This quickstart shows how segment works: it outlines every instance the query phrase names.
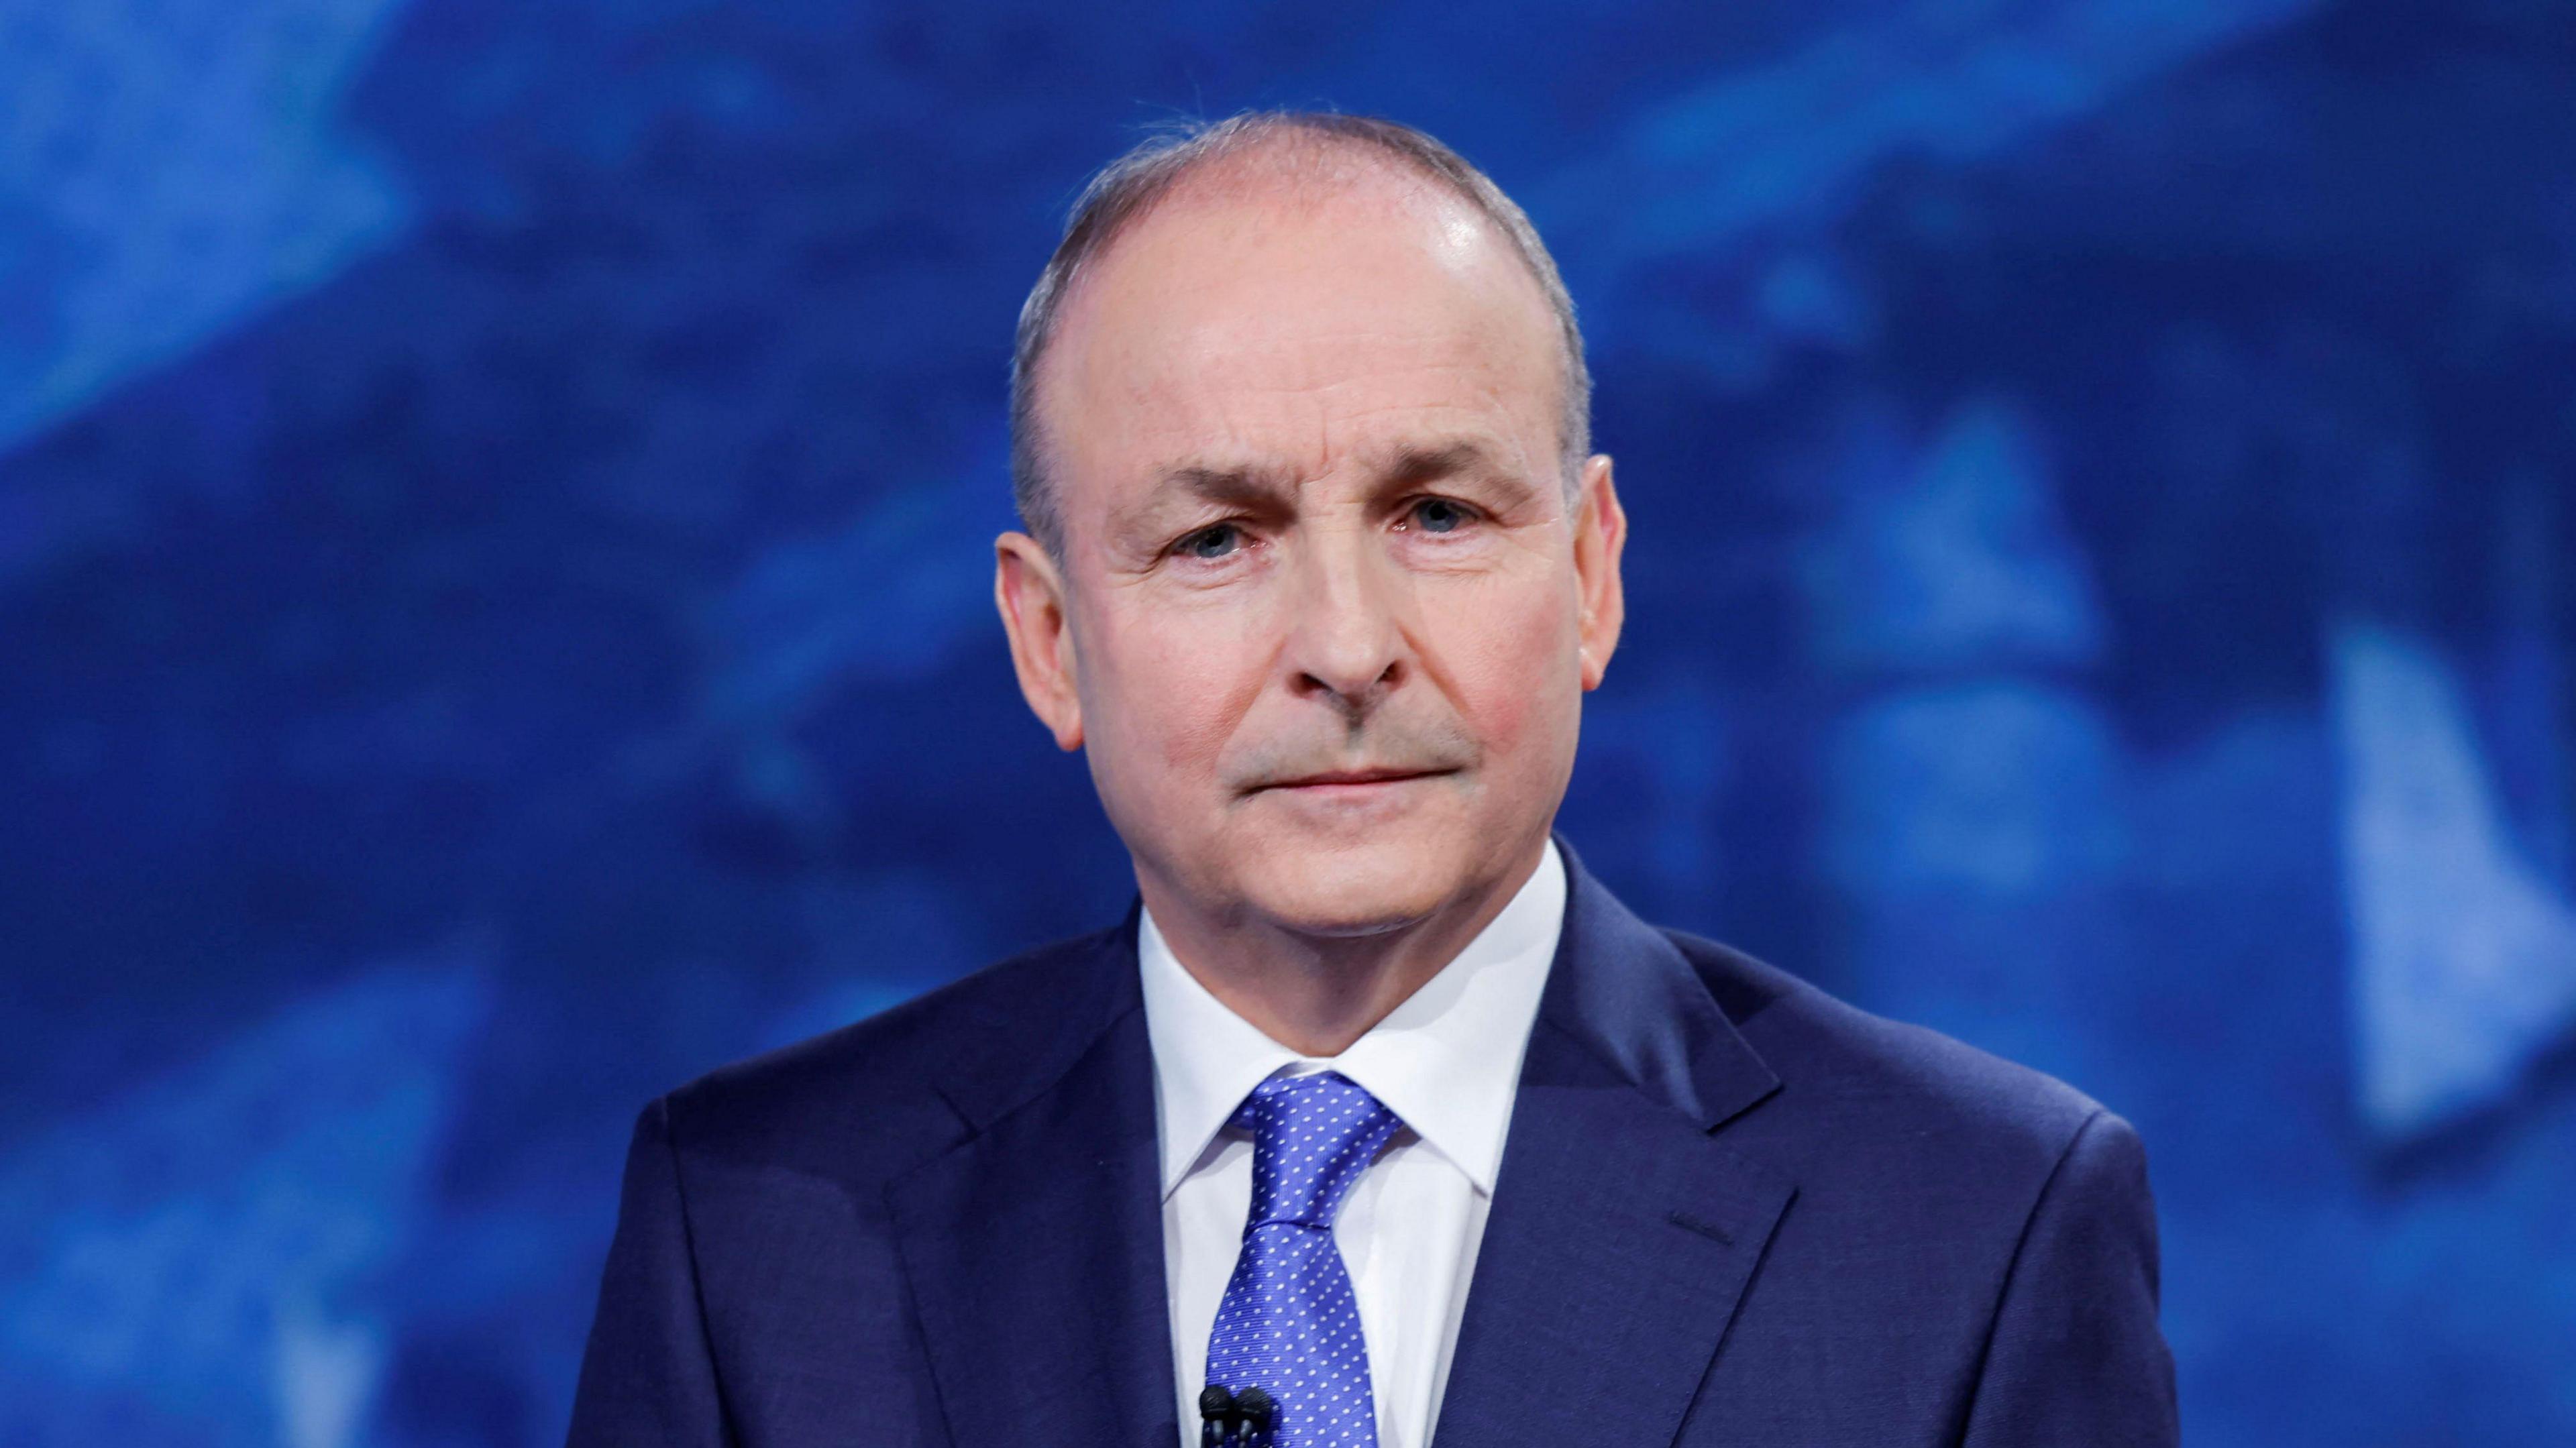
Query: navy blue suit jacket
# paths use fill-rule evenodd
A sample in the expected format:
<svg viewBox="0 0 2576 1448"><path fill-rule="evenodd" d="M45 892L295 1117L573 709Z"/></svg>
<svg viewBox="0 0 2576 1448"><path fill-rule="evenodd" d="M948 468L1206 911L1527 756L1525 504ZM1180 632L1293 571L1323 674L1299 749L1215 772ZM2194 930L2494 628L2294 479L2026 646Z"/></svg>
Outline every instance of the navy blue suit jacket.
<svg viewBox="0 0 2576 1448"><path fill-rule="evenodd" d="M1434 1440L1442 1448L1692 1445L2171 1445L2177 1438L2171 1362L2157 1324L2157 1240L2142 1151L2130 1125L2069 1087L1927 1031L1872 1017L1731 949L1643 924L1573 861L1567 918L1532 1038ZM820 1448L824 1445L1171 1448L1179 1442L1164 1280L1152 1079L1131 913L1121 926L1004 962L881 1016L703 1078L646 1107L637 1128L570 1433L575 1448Z"/></svg>

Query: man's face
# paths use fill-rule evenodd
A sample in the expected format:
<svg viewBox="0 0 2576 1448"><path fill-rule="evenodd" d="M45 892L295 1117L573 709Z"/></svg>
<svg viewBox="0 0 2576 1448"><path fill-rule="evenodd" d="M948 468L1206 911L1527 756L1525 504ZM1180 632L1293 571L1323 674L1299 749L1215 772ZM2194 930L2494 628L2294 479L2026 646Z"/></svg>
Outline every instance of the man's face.
<svg viewBox="0 0 2576 1448"><path fill-rule="evenodd" d="M1216 923L1260 921L1308 934L1345 935L1399 928L1527 863L1550 824L1573 765L1581 691L1597 683L1618 629L1618 513L1605 459L1593 460L1570 501L1559 455L1562 367L1552 313L1504 238L1461 199L1407 176L1367 174L1328 190L1258 182L1179 193L1116 242L1070 297L1039 375L1039 405L1065 539L1059 576L1027 540L1004 539L1000 594L1029 700L1068 748L1078 744L1159 917L1182 904Z"/></svg>

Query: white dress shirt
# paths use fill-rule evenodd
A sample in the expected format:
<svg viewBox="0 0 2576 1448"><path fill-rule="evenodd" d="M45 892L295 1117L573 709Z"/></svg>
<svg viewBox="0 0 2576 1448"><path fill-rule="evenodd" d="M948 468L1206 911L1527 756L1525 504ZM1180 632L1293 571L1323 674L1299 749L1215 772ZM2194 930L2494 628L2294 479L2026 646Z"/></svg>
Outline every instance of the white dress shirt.
<svg viewBox="0 0 2576 1448"><path fill-rule="evenodd" d="M1352 1280L1375 1397L1380 1448L1424 1448L1435 1423L1503 1149L1525 1048L1562 926L1568 882L1551 839L1536 870L1495 919L1432 979L1336 1058L1307 1058L1266 1036L1211 995L1176 959L1147 911L1140 922L1138 948L1155 1083L1163 1197L1163 1236L1182 1441L1194 1448L1201 1434L1197 1407L1214 1320L1239 1253L1250 1207L1253 1141L1227 1122L1250 1089L1273 1074L1333 1070L1366 1089L1405 1123L1352 1189L1334 1224L1334 1237Z"/></svg>

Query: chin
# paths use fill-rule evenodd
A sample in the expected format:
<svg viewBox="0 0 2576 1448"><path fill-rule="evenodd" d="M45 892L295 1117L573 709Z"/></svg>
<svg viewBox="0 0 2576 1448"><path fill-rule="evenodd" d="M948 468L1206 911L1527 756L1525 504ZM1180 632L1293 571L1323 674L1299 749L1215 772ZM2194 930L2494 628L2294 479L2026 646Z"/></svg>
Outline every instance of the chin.
<svg viewBox="0 0 2576 1448"><path fill-rule="evenodd" d="M1464 887L1468 852L1453 841L1413 838L1414 832L1393 830L1368 833L1355 839L1285 841L1258 851L1245 864L1241 887L1247 901L1278 924L1301 933L1330 936L1359 936L1401 928L1433 914Z"/></svg>

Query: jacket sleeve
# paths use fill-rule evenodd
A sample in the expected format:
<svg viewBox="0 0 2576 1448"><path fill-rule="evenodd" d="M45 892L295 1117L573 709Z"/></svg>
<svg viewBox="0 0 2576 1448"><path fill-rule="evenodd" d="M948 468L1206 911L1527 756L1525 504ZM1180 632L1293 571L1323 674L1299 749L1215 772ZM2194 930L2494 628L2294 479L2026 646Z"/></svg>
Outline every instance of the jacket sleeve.
<svg viewBox="0 0 2576 1448"><path fill-rule="evenodd" d="M569 1434L569 1448L728 1448L734 1440L726 1427L706 1329L666 1099L647 1105L634 1130L625 1167L618 1221L605 1267L596 1313L578 1381Z"/></svg>
<svg viewBox="0 0 2576 1448"><path fill-rule="evenodd" d="M1969 1448L2171 1448L2179 1439L2172 1359L2158 1325L2159 1247L2143 1147L2130 1124L2099 1109L2076 1133L2032 1210L2001 1298L1971 1403L1964 1443Z"/></svg>

